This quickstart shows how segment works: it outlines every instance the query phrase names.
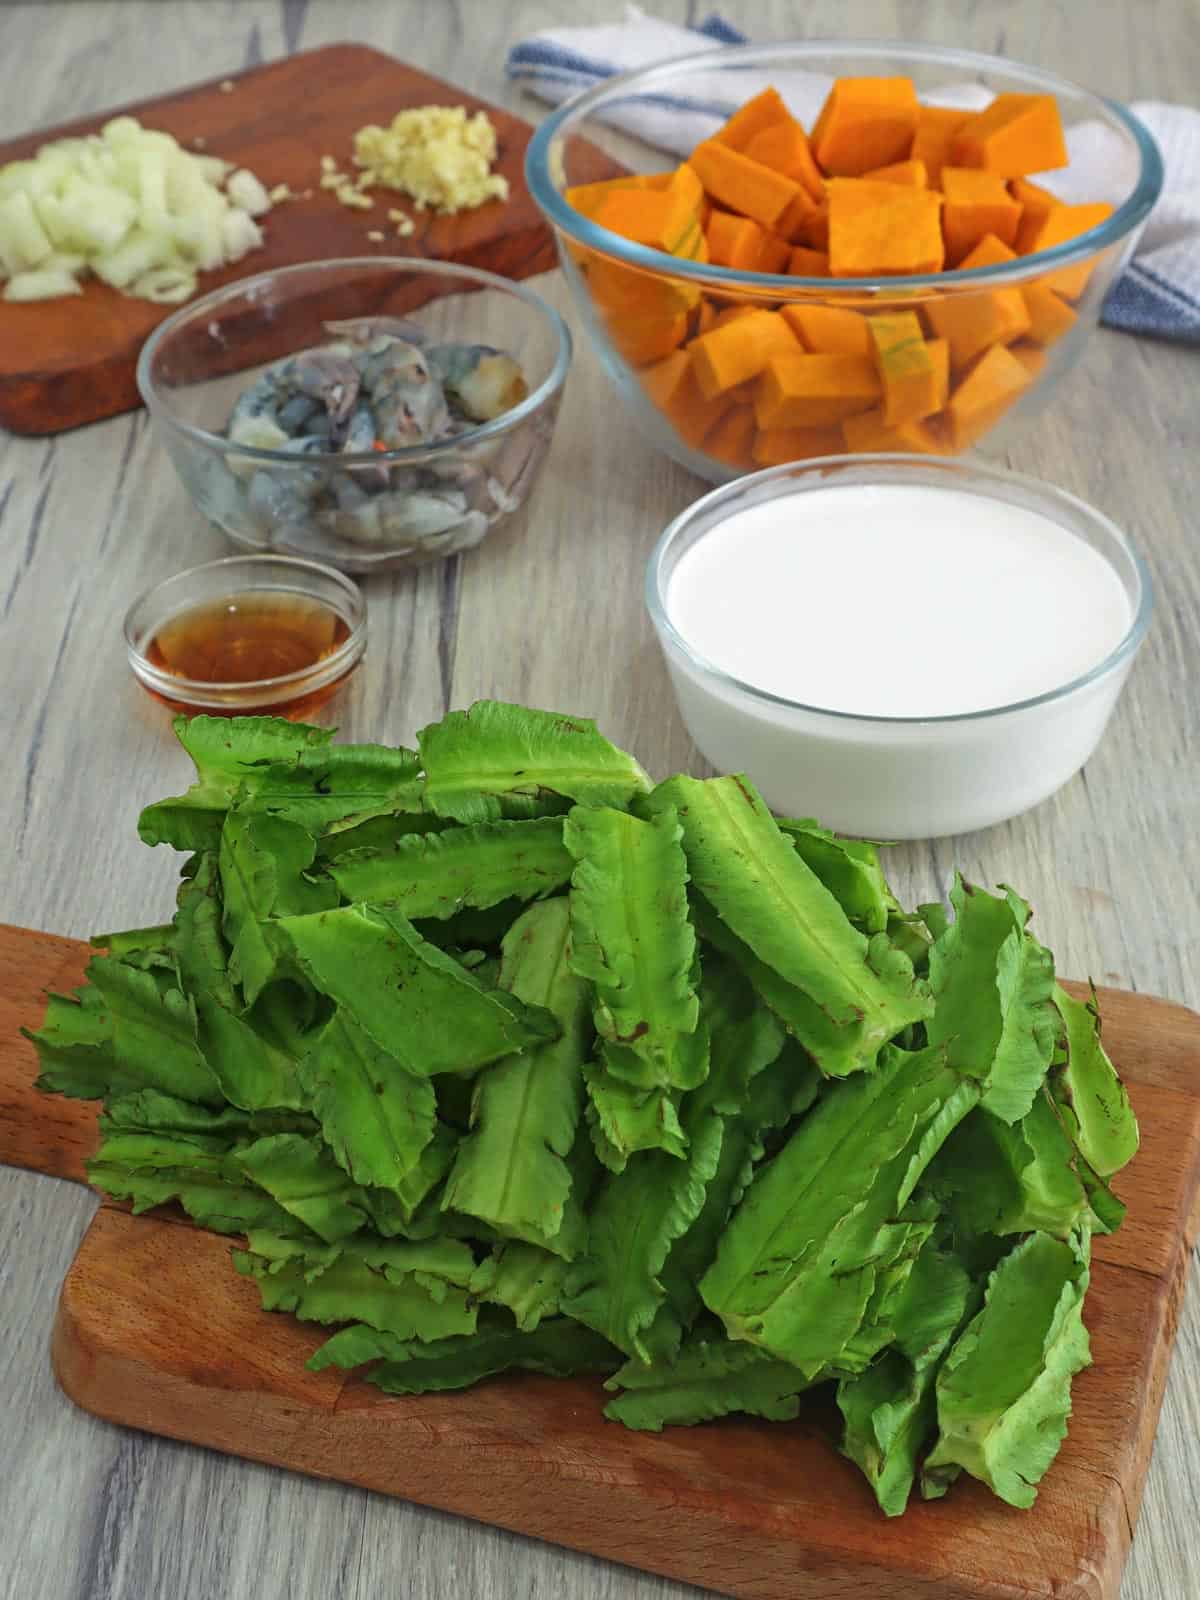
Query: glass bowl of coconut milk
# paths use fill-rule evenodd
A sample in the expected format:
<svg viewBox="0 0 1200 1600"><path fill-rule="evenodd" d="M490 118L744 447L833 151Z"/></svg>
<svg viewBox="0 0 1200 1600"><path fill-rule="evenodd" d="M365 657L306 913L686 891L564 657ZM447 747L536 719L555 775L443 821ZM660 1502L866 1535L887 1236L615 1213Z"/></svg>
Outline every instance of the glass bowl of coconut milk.
<svg viewBox="0 0 1200 1600"><path fill-rule="evenodd" d="M1012 818L1050 796L1082 767L1099 742L1148 626L1153 600L1147 570L1127 536L1102 513L1057 487L982 463L862 455L828 458L761 471L702 497L665 530L649 561L645 592L686 726L699 750L720 771L747 771L777 813L816 816L843 833L890 840L961 834Z"/></svg>

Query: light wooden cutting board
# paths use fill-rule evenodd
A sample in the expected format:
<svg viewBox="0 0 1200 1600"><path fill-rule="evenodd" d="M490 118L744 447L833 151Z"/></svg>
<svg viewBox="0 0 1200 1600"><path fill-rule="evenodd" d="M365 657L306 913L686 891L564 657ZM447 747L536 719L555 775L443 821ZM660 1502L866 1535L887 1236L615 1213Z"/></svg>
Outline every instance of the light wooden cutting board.
<svg viewBox="0 0 1200 1600"><path fill-rule="evenodd" d="M265 219L266 245L226 270L200 274L200 293L275 267L337 257L414 256L464 263L517 279L555 265L553 238L524 185L523 164L531 127L519 118L373 49L341 43L290 57L216 82L33 133L0 145L0 164L26 157L54 138L93 132L115 115L134 114L148 127L167 131L185 145L248 167L270 188L286 182L298 197L277 206ZM144 338L176 307L161 307L123 295L92 279L81 296L21 305L0 302L0 426L21 434L52 434L139 406L134 375ZM430 104L485 109L498 131L497 170L510 181L510 197L455 216L431 216L412 207L402 196L380 194L372 211L348 209L319 187L321 155L330 154L349 172L354 132L367 123L387 124L402 109ZM417 231L400 240L386 214L395 206L413 216ZM598 155L597 176L615 168ZM367 240L370 230L386 234L383 243Z"/></svg>
<svg viewBox="0 0 1200 1600"><path fill-rule="evenodd" d="M1196 1229L1200 1174L1200 1016L1162 1000L1106 989L1100 993L1106 1045L1124 1073L1142 1129L1142 1150L1118 1186L1130 1212L1120 1234L1098 1241L1087 1315L1095 1364L1076 1380L1070 1435L1031 1512L1014 1511L969 1480L892 1522L881 1517L862 1477L831 1445L827 1416L779 1425L743 1419L646 1435L603 1421L600 1382L513 1377L456 1393L394 1399L338 1372L306 1373L304 1363L326 1332L260 1310L257 1288L229 1266L231 1242L167 1213L138 1217L103 1203L65 1280L50 1351L61 1387L83 1408L112 1421L437 1507L751 1600L1116 1600L1139 1507ZM18 1028L39 1023L46 989L69 991L81 981L89 950L77 942L0 926L0 1161L83 1182L83 1162L95 1143L95 1107L34 1092L35 1055Z"/></svg>

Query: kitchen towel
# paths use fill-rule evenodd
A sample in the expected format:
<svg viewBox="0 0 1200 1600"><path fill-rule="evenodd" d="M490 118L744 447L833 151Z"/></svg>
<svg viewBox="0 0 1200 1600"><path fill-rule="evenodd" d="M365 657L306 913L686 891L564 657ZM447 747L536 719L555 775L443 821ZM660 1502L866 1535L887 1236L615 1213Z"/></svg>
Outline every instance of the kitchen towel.
<svg viewBox="0 0 1200 1600"><path fill-rule="evenodd" d="M1133 103L1129 108L1151 132L1162 151L1165 173L1164 189L1140 240L1136 255L1109 293L1101 319L1110 326L1188 343L1200 343L1200 110L1150 101ZM684 28L647 15L631 4L623 21L608 25L547 30L513 47L507 60L508 75L542 100L556 104L617 74L690 53L746 42L744 36L715 13L693 28ZM820 74L801 71L768 73L748 68L731 83L728 71L692 77L686 97L675 94L639 95L617 104L605 120L650 145L683 157L750 96L772 81L801 121L810 126L831 82ZM1037 180L1067 200L1106 198L1106 175L1112 168L1114 134L1100 123L1083 123L1068 131L1071 167ZM988 95L979 85L963 84L922 96L926 102L974 107L987 103Z"/></svg>

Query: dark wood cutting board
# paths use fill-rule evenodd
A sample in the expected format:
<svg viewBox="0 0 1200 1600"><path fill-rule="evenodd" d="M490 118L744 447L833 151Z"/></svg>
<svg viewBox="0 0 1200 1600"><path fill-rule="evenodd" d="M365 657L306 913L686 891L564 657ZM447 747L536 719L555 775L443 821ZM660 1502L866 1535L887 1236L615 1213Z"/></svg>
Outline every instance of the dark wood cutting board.
<svg viewBox="0 0 1200 1600"><path fill-rule="evenodd" d="M1031 1512L1012 1511L966 1479L945 1498L889 1522L879 1514L861 1476L832 1447L821 1416L783 1425L740 1420L642 1435L603 1421L600 1383L527 1377L493 1381L463 1393L396 1400L336 1372L307 1373L303 1364L325 1332L259 1310L257 1288L229 1267L230 1242L169 1214L135 1217L107 1202L100 1207L64 1284L50 1348L58 1381L79 1406L108 1420L426 1504L751 1600L1116 1600L1138 1512L1196 1229L1200 1169L1200 1015L1164 1001L1109 989L1100 992L1106 1044L1124 1072L1142 1128L1142 1150L1120 1185L1130 1216L1120 1235L1099 1241L1087 1310L1095 1364L1077 1380L1070 1435ZM81 980L88 947L47 935L0 927L0 1161L77 1179L95 1139L95 1107L36 1095L34 1052L17 1030L40 1021L45 989L69 990Z"/></svg>
<svg viewBox="0 0 1200 1600"><path fill-rule="evenodd" d="M523 120L368 47L339 43L251 69L230 79L214 82L35 133L0 145L0 165L28 156L52 139L95 131L116 114L135 114L146 126L169 132L185 145L248 167L270 188L282 182L306 197L281 203L265 219L266 245L225 270L200 274L200 293L274 267L344 256L417 256L460 262L517 279L550 268L556 262L552 238L523 182L523 161L531 129ZM134 375L138 353L148 333L175 309L135 300L91 279L81 296L23 305L0 302L0 425L17 434L51 434L139 406ZM498 132L497 170L509 180L510 197L449 218L420 212L401 195L378 192L374 210L349 210L319 186L321 155L330 154L349 172L354 132L367 123L387 124L402 109L431 104L486 110ZM394 207L413 215L417 231L401 240L386 215ZM368 231L384 231L384 243L368 241Z"/></svg>

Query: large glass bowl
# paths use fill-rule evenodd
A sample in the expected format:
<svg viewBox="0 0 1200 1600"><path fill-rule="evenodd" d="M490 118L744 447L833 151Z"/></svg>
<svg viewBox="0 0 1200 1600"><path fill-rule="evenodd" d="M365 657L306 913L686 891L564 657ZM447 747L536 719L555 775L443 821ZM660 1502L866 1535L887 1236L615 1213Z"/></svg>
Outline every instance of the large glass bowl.
<svg viewBox="0 0 1200 1600"><path fill-rule="evenodd" d="M240 545L320 560L347 572L364 574L439 559L471 548L524 503L552 436L571 353L571 337L560 315L535 293L519 284L475 268L415 258L364 258L316 262L264 273L232 284L185 306L156 329L143 348L138 367L139 389L180 476L202 513ZM525 398L498 417L458 436L425 446L359 453L294 454L231 443L224 435L233 405L268 364L330 340L325 323L367 317L396 317L415 324L430 341L495 347L515 357L529 387Z"/></svg>
<svg viewBox="0 0 1200 1600"><path fill-rule="evenodd" d="M841 456L762 471L704 495L666 528L648 562L644 592L686 727L699 750L718 771L747 771L775 812L816 817L843 833L878 839L919 839L962 834L1014 817L1050 796L1084 765L1102 736L1148 627L1153 605L1149 573L1128 536L1098 510L1050 484L979 461L936 461L901 455ZM735 677L707 658L677 625L672 608L672 577L690 551L742 510L768 501L865 484L915 487L934 492L956 491L1025 509L1086 542L1108 565L1128 597L1130 625L1109 654L1082 675L1026 700L974 711L920 717L845 712L782 697Z"/></svg>
<svg viewBox="0 0 1200 1600"><path fill-rule="evenodd" d="M542 123L528 149L526 171L531 193L553 226L578 312L626 406L655 445L710 481L720 482L757 467L845 451L910 450L951 455L981 445L1001 449L1011 426L1040 412L1095 326L1107 291L1128 258L1162 186L1162 161L1154 139L1125 108L1048 73L999 58L947 48L899 43L814 41L705 51L614 79L568 103ZM732 112L765 83L772 81L807 128L835 76L910 76L923 103L980 105L996 92L1049 93L1057 99L1069 145L1087 144L1092 180L1083 186L1068 167L1071 201L1107 201L1114 209L1105 222L1058 247L991 266L906 277L840 278L758 273L685 260L627 240L590 220L566 200L564 190L623 172L663 172L681 159L619 131L620 126L657 125L661 138L687 146L716 130L715 118ZM1010 344L1012 359L993 357L995 404L978 405L979 379L967 403L899 436L877 424L878 412L806 430L756 429L750 385L721 413L702 402L677 357L719 314L740 308L833 307L872 314L916 310L931 339L949 326L966 332L955 341L950 396L969 378L991 346L974 348L993 323L1012 327L995 296L1016 290L1018 313L1032 287L1042 297L1037 340L1025 334ZM1037 180L1052 188L1062 174Z"/></svg>

